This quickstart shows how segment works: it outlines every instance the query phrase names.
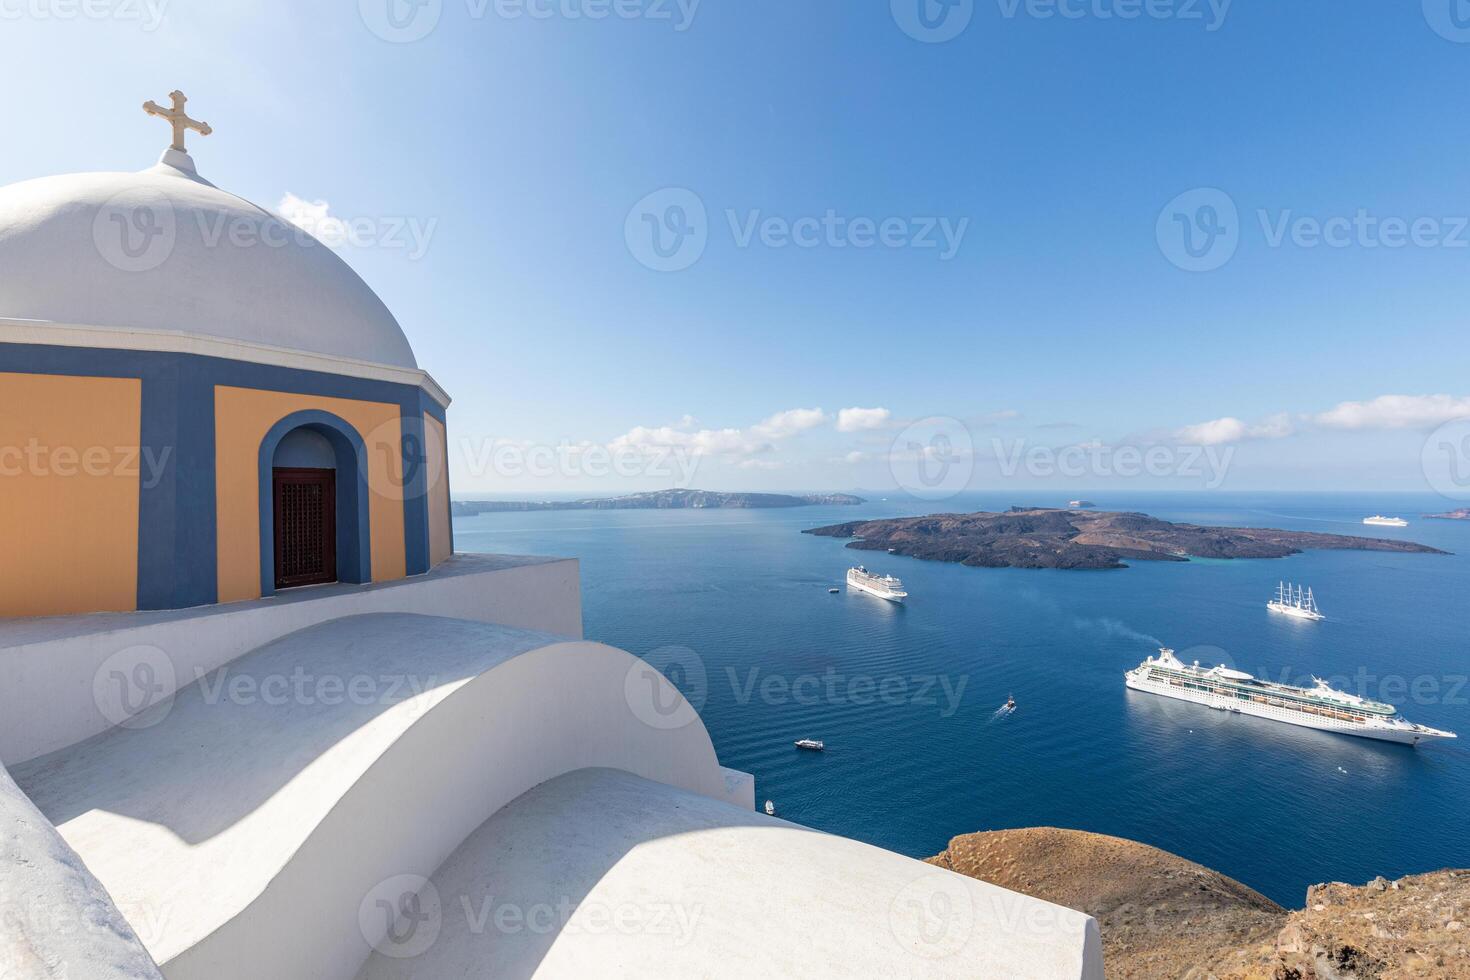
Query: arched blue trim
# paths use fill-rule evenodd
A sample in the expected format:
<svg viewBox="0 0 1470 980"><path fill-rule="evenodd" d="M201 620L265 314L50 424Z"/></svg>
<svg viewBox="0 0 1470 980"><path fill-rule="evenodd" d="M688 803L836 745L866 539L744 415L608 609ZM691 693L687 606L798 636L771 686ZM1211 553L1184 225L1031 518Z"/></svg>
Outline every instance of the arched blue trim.
<svg viewBox="0 0 1470 980"><path fill-rule="evenodd" d="M274 594L274 529L272 472L275 452L280 443L290 432L303 427L312 429L327 438L337 458L336 505L337 522L336 535L338 580L343 582L364 583L371 581L371 551L367 459L364 442L356 429L337 415L321 410L304 410L287 415L275 423L262 440L258 456L261 577L262 596Z"/></svg>

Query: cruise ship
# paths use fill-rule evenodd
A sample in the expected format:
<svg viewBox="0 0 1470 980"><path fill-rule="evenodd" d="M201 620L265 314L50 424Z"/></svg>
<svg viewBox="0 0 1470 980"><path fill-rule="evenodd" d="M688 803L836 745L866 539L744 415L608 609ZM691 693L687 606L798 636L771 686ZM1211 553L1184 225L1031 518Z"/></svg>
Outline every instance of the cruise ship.
<svg viewBox="0 0 1470 980"><path fill-rule="evenodd" d="M879 576L869 571L862 565L849 569L847 573L847 584L851 587L894 602L900 602L909 595L904 589L901 580L890 575Z"/></svg>
<svg viewBox="0 0 1470 980"><path fill-rule="evenodd" d="M1280 582L1276 598L1267 603L1267 608L1272 611L1296 618L1317 621L1325 619L1316 604L1314 596L1310 587L1295 586L1289 583Z"/></svg>
<svg viewBox="0 0 1470 980"><path fill-rule="evenodd" d="M1365 518L1362 523L1365 525L1392 527L1406 527L1409 523L1405 520L1398 517L1390 517L1379 515L1376 515Z"/></svg>
<svg viewBox="0 0 1470 980"><path fill-rule="evenodd" d="M1206 705L1215 709L1256 716L1320 730L1412 745L1425 741L1456 738L1455 733L1413 724L1400 717L1393 706L1368 700L1334 689L1325 681L1315 678L1313 688L1303 688L1256 679L1247 673L1222 666L1201 667L1198 662L1188 666L1178 660L1172 649L1161 648L1157 657L1152 657L1124 675L1127 688Z"/></svg>

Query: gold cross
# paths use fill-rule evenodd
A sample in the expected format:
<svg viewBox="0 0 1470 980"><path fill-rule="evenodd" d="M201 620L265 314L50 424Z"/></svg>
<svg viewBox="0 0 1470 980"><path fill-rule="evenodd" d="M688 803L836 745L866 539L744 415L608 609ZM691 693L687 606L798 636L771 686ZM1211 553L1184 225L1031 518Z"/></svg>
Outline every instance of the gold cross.
<svg viewBox="0 0 1470 980"><path fill-rule="evenodd" d="M192 129L204 136L212 134L212 129L208 124L191 119L185 112L186 96L180 91L176 90L169 94L172 101L172 109L165 109L151 100L143 104L143 108L148 115L160 117L170 122L173 130L173 138L172 149L181 152L186 152L185 141L186 130Z"/></svg>

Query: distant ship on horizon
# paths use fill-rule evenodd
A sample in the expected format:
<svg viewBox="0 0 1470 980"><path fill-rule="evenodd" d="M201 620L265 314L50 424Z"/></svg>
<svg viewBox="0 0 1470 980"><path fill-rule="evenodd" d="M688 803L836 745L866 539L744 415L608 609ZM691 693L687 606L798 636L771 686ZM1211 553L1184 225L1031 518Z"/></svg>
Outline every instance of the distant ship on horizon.
<svg viewBox="0 0 1470 980"><path fill-rule="evenodd" d="M1160 648L1158 657L1150 657L1138 667L1124 674L1127 688L1200 704L1214 709L1255 716L1319 730L1416 746L1422 741L1458 738L1455 733L1409 723L1391 705L1375 702L1333 688L1324 680L1313 677L1314 687L1304 688L1257 679L1247 673L1220 665L1208 668L1181 663L1170 648Z"/></svg>
<svg viewBox="0 0 1470 980"><path fill-rule="evenodd" d="M1279 582L1277 597L1267 603L1267 608L1272 611L1296 618L1317 621L1326 619L1317 606L1311 587L1294 586L1290 583Z"/></svg>
<svg viewBox="0 0 1470 980"><path fill-rule="evenodd" d="M1379 515L1376 515L1362 519L1364 525L1392 527L1404 527L1408 526L1408 522L1402 518L1396 517L1390 517Z"/></svg>
<svg viewBox="0 0 1470 980"><path fill-rule="evenodd" d="M862 565L847 570L847 584L851 587L889 601L902 602L908 595L901 580L891 575L880 576L870 572Z"/></svg>

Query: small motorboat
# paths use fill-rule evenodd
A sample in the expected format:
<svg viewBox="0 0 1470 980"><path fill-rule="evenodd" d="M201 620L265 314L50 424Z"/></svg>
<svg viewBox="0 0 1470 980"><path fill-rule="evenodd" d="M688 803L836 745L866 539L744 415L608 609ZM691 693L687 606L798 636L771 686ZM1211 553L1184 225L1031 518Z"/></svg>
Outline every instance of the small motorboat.
<svg viewBox="0 0 1470 980"><path fill-rule="evenodd" d="M800 749L815 751L823 751L825 747L821 740L807 739L795 740L795 746Z"/></svg>
<svg viewBox="0 0 1470 980"><path fill-rule="evenodd" d="M841 591L837 588L829 588L828 591L829 594L837 594Z"/></svg>
<svg viewBox="0 0 1470 980"><path fill-rule="evenodd" d="M774 816L776 812L776 808L774 802L769 799L765 801L764 809L766 814Z"/></svg>
<svg viewBox="0 0 1470 980"><path fill-rule="evenodd" d="M1009 710L1013 710L1016 708L1016 704L1013 695L1008 695L1008 699L1004 707Z"/></svg>

